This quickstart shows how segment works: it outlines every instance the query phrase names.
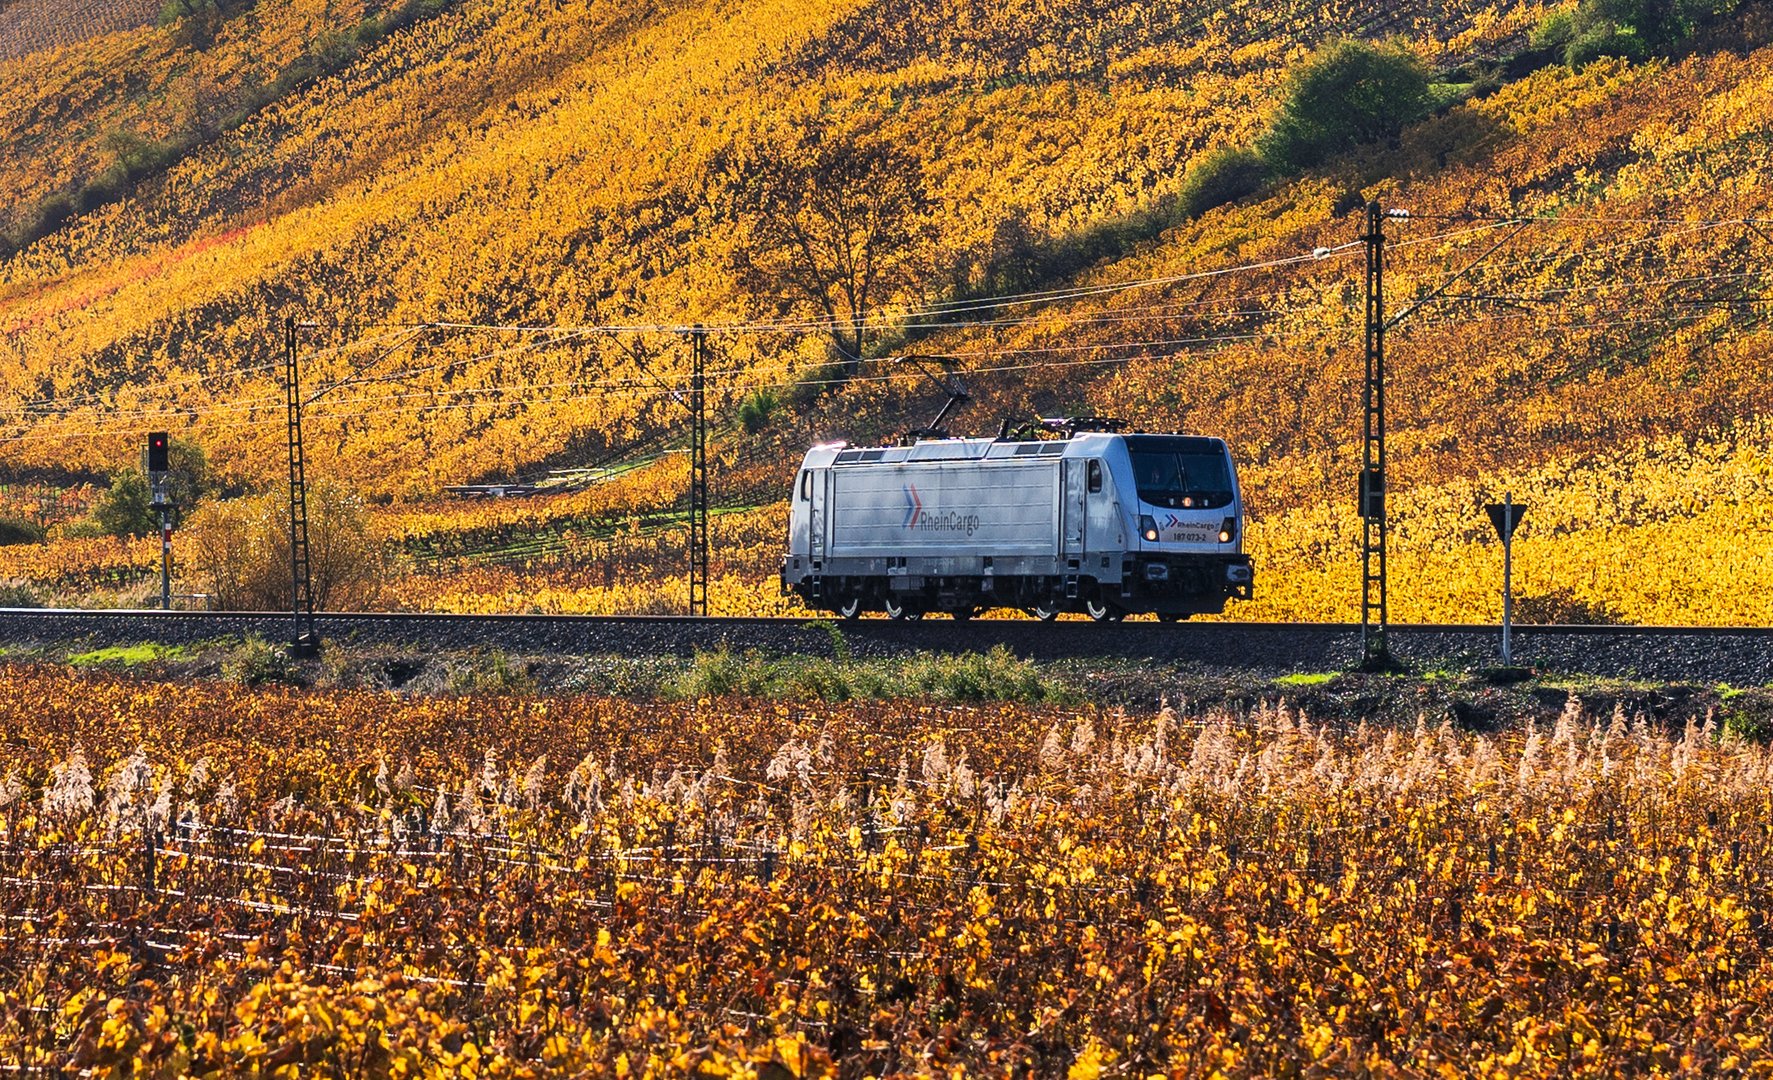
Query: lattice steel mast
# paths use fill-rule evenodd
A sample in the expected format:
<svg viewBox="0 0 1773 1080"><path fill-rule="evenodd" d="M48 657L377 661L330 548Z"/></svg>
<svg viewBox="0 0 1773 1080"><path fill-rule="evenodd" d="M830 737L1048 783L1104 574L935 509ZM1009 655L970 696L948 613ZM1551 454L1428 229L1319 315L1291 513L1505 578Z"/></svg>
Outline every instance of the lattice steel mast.
<svg viewBox="0 0 1773 1080"><path fill-rule="evenodd" d="M707 430L705 396L706 330L699 324L691 330L692 362L688 407L691 414L689 579L689 612L691 616L705 617L708 613L709 535L709 491L707 461Z"/></svg>
<svg viewBox="0 0 1773 1080"><path fill-rule="evenodd" d="M293 619L291 649L294 654L310 654L319 646L315 626L305 482L305 458L302 430L303 399L300 392L297 347L298 322L291 316L286 319L286 389L290 499L291 606Z"/></svg>
<svg viewBox="0 0 1773 1080"><path fill-rule="evenodd" d="M1363 665L1369 668L1389 665L1387 588L1386 445L1384 342L1386 328L1383 289L1384 251L1383 213L1377 201L1367 207L1365 314L1365 358L1363 462L1359 488L1360 511L1363 524L1362 563L1362 631Z"/></svg>

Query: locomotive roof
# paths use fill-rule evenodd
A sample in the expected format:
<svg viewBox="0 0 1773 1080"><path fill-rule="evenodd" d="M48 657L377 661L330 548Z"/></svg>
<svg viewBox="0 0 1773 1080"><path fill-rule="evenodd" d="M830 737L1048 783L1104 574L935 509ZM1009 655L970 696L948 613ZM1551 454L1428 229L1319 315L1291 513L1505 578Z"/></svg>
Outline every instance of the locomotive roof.
<svg viewBox="0 0 1773 1080"><path fill-rule="evenodd" d="M1133 449L1168 449L1199 452L1223 451L1222 440L1196 436L1088 432L1065 438L1025 441L978 438L921 440L910 446L851 447L838 444L814 447L807 456L807 464L859 465L864 464L1016 458L1045 458L1101 454L1110 445L1123 442Z"/></svg>

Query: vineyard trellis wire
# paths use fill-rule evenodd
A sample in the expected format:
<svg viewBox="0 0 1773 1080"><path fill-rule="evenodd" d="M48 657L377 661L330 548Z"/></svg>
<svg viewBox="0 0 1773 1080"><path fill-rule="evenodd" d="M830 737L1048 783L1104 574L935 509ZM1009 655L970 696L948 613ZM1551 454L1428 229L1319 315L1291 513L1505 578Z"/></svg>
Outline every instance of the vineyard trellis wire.
<svg viewBox="0 0 1773 1080"><path fill-rule="evenodd" d="M118 703L128 684L100 680L73 714L9 749L0 866L0 1047L31 1066L106 1062L101 1043L148 1066L190 1051L238 1069L289 1060L335 1071L365 1024L391 1030L361 1012L374 984L392 1008L434 1011L462 1041L390 1044L414 1064L460 1062L468 1044L519 1069L713 1060L709 1037L739 1059L768 1059L783 1036L846 1068L881 1068L908 1051L977 1062L968 1046L1150 1063L1198 1061L1202 1036L1239 1071L1259 1072L1279 1054L1354 1052L1427 1065L1420 1022L1395 1013L1380 1040L1349 1005L1412 991L1443 1003L1442 1021L1498 1060L1529 1045L1518 1031L1477 1018L1526 971L1545 984L1512 1008L1568 1035L1530 1043L1539 1070L1604 1071L1661 1061L1659 1044L1681 1038L1715 1063L1761 1061L1753 1000L1773 980L1763 908L1773 876L1773 753L1720 735L1702 715L1671 731L1640 713L1589 714L1574 697L1552 724L1485 735L1426 718L1414 730L1318 722L1278 703L1145 714L1008 706L804 706L720 701L636 707L607 699L390 701L376 696L169 687L163 708ZM1023 1042L1044 1005L1072 996L1079 1009L1045 1052ZM1198 1025L1219 1008L1198 993L1201 977L1247 1027ZM155 1006L216 1035L162 1037ZM538 1015L571 1037L551 1049L524 1038ZM274 1008L283 1036L252 1042L261 1009ZM961 1024L978 1042L929 1042L942 1023ZM47 693L73 676L35 670ZM1635 1036L1647 1015L1661 1025L1649 1044ZM996 998L972 989L990 970ZM593 1023L589 1001L617 1011ZM130 748L153 730L153 752Z"/></svg>

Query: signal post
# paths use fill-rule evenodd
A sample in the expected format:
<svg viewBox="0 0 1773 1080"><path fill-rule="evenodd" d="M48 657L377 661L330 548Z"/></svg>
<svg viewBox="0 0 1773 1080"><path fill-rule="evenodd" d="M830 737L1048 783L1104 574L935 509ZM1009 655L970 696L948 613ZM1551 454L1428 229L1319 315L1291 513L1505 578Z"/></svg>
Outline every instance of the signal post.
<svg viewBox="0 0 1773 1080"><path fill-rule="evenodd" d="M1512 537L1527 509L1526 504L1514 503L1511 493L1506 493L1502 504L1487 504L1485 509L1503 545L1504 556L1503 610L1501 634L1501 660L1504 667L1512 666L1511 640L1512 622Z"/></svg>
<svg viewBox="0 0 1773 1080"><path fill-rule="evenodd" d="M146 451L146 471L150 482L152 494L150 508L157 512L161 543L161 610L171 610L170 573L172 529L169 516L170 504L167 498L166 484L169 471L169 436L167 432L153 432L148 435Z"/></svg>

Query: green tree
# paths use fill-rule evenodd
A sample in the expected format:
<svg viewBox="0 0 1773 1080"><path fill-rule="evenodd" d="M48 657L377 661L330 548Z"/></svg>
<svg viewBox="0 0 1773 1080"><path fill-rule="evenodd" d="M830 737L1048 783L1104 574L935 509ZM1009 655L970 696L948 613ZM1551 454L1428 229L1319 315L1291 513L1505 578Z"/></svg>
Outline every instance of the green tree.
<svg viewBox="0 0 1773 1080"><path fill-rule="evenodd" d="M1427 69L1420 60L1403 48L1343 40L1321 48L1288 77L1283 105L1257 146L1266 160L1273 166L1296 169L1311 168L1332 155L1363 144L1394 137L1408 124L1427 116L1435 107Z"/></svg>
<svg viewBox="0 0 1773 1080"><path fill-rule="evenodd" d="M746 434L755 435L760 433L768 427L772 418L780 403L778 398L772 390L765 388L754 391L741 402L738 413L742 428Z"/></svg>
<svg viewBox="0 0 1773 1080"><path fill-rule="evenodd" d="M158 532L157 514L151 509L152 493L146 476L139 470L132 467L118 470L112 474L109 489L94 502L90 516L91 532L118 537L139 537Z"/></svg>
<svg viewBox="0 0 1773 1080"><path fill-rule="evenodd" d="M166 479L166 497L171 506L171 518L174 527L180 527L185 519L210 492L211 483L206 454L198 443L174 437L170 442L168 449L170 470Z"/></svg>
<svg viewBox="0 0 1773 1080"><path fill-rule="evenodd" d="M1585 0L1573 10L1556 11L1544 17L1529 41L1535 49L1563 49L1565 63L1576 69L1603 55L1638 61L1652 54L1666 53L1692 36L1700 25L1735 8L1734 0L1717 3L1710 0Z"/></svg>
<svg viewBox="0 0 1773 1080"><path fill-rule="evenodd" d="M157 21L160 28L171 31L179 43L196 49L205 49L212 45L226 16L223 5L216 0L164 0Z"/></svg>
<svg viewBox="0 0 1773 1080"><path fill-rule="evenodd" d="M109 489L96 500L87 521L73 531L77 535L106 535L120 537L138 537L156 533L159 528L158 512L152 508L153 492L148 476L134 466L113 472ZM169 521L176 529L208 492L210 483L206 455L199 444L181 439L172 439L168 449L170 470L165 479L164 495L169 506Z"/></svg>
<svg viewBox="0 0 1773 1080"><path fill-rule="evenodd" d="M1178 197L1177 211L1184 218L1193 219L1213 208L1233 202L1260 191L1268 176L1268 167L1261 156L1250 150L1235 148L1223 148L1212 152L1192 163L1185 175Z"/></svg>

